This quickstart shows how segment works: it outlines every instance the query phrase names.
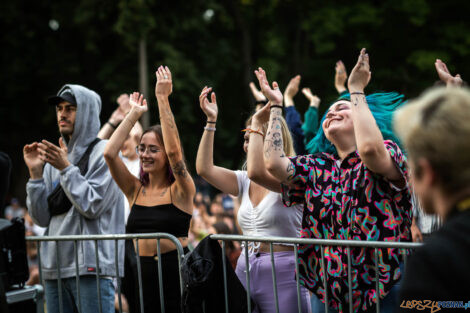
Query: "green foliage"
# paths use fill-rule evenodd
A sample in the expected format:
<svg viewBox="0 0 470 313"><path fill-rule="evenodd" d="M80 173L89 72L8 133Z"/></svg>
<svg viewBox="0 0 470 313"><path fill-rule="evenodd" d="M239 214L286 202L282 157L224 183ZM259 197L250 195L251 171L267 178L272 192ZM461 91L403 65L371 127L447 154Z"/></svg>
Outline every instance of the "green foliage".
<svg viewBox="0 0 470 313"><path fill-rule="evenodd" d="M260 65L266 68L269 80L277 80L283 90L291 76L302 74L301 85L309 87L322 98L322 111L336 96L333 83L335 61L342 59L350 72L361 47L366 46L371 57L372 79L369 90L395 90L413 98L438 79L433 67L435 59L440 58L447 63L451 71L460 73L468 81L470 63L466 62L470 52L470 26L468 22L469 1L389 0L384 1L362 0L355 1L267 0L195 0L191 1L121 0L36 1L18 0L3 3L0 13L0 25L2 29L1 80L2 90L0 112L0 148L9 153L18 172L25 173L21 152L23 144L45 138L56 142L58 137L54 111L45 104L46 97L54 93L65 83L80 83L97 91L103 99L102 121L106 121L116 105L115 100L120 93L138 90L138 55L139 41L144 38L147 44L150 112L152 124L159 121L153 95L156 67L162 64L170 66L174 76L174 92L170 100L177 122L190 168L193 166L205 118L199 107L198 96L204 85L212 86L217 94L220 112L216 135L215 163L235 169L244 161L241 129L255 106L247 85L254 78L253 70ZM14 175L13 187L17 195L22 194L26 177ZM307 102L300 93L295 99L299 112L306 110ZM59 28L55 30L49 25L58 22Z"/></svg>

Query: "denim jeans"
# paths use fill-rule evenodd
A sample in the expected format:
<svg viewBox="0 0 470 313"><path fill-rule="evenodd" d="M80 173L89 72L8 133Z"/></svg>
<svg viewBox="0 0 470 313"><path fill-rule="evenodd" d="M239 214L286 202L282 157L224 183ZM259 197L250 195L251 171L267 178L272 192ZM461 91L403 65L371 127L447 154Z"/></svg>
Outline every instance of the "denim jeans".
<svg viewBox="0 0 470 313"><path fill-rule="evenodd" d="M89 276L80 276L80 283L81 313L99 313L99 307L96 276ZM78 312L79 302L77 290L76 277L66 278L61 280L62 284L62 289L63 313L73 313ZM114 287L112 279L100 278L100 288L102 313L114 313ZM58 280L45 280L45 296L48 313L60 313Z"/></svg>

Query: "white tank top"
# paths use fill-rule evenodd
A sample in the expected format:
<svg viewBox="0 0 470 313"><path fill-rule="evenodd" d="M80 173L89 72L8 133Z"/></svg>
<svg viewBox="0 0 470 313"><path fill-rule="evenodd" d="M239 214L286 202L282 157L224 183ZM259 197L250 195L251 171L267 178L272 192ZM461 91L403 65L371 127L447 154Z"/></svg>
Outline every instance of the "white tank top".
<svg viewBox="0 0 470 313"><path fill-rule="evenodd" d="M289 207L284 206L280 193L269 192L255 208L250 200L249 193L250 180L246 171L235 171L237 178L239 190L240 205L237 217L238 223L243 231L243 235L252 236L269 236L292 237L300 237L301 222L303 209L303 205L296 205ZM250 253L257 253L260 244L255 244L250 243L249 249Z"/></svg>

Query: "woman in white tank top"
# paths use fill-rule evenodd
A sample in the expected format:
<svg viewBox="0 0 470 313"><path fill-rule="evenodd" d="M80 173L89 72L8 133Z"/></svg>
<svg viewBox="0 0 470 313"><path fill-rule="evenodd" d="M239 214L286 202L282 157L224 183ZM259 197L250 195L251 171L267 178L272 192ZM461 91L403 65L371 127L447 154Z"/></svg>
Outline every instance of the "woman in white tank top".
<svg viewBox="0 0 470 313"><path fill-rule="evenodd" d="M247 129L245 134L244 151L248 153L247 160L247 171L234 171L213 165L213 154L214 136L218 111L215 93L211 93L211 101L207 100L212 88L205 87L202 91L199 98L201 107L207 117L207 121L197 154L196 167L197 173L213 186L226 193L239 197L240 205L237 215L239 225L244 235L261 236L299 237L303 207L285 207L282 202L280 192L282 187L266 170L263 159L251 157L250 150L254 148L250 143L250 138L257 136L263 139L266 132L267 123L256 129L250 128L251 118L248 122ZM237 263L236 274L246 289L246 271L249 267L251 296L256 304L255 312L276 312L274 296L269 244L259 243L249 243L249 265L245 264L244 249ZM273 245L278 295L279 312L283 313L298 312L297 295L297 290L295 278L295 259L293 245ZM284 141L284 151L290 156L295 155L290 134L284 120L282 120L282 129ZM310 312L310 303L307 290L301 286L301 300L302 312ZM269 119L269 106L267 105L253 116L258 126L260 119ZM250 177L254 167L258 167L258 177ZM264 181L262 186L253 181ZM260 167L265 170L259 172Z"/></svg>

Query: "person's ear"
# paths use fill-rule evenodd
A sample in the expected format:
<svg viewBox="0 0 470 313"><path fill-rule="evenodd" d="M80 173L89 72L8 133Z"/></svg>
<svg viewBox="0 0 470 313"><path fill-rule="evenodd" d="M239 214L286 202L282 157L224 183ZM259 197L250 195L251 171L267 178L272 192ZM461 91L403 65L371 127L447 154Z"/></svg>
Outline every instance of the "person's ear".
<svg viewBox="0 0 470 313"><path fill-rule="evenodd" d="M427 159L422 158L417 161L415 165L414 175L416 180L420 180L422 184L426 186L431 187L435 185L437 181L437 178L436 173L431 164Z"/></svg>

